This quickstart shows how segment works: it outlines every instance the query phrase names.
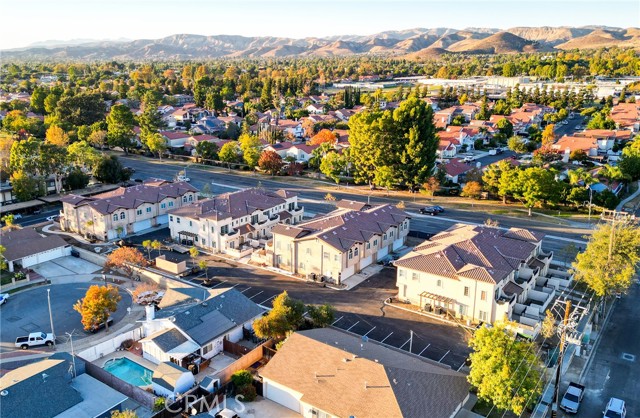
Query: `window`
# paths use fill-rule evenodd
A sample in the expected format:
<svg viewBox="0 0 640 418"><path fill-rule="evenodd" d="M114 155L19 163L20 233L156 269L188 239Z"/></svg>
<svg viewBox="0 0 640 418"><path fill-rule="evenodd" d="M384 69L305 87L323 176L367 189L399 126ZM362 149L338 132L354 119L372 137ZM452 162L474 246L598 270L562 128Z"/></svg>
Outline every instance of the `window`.
<svg viewBox="0 0 640 418"><path fill-rule="evenodd" d="M488 313L480 310L479 313L479 319L484 322L487 322L488 320Z"/></svg>
<svg viewBox="0 0 640 418"><path fill-rule="evenodd" d="M168 204L169 207L173 207L174 206L174 202L173 201L169 201Z"/></svg>
<svg viewBox="0 0 640 418"><path fill-rule="evenodd" d="M170 215L169 218L170 222L173 222L173 216Z"/></svg>
<svg viewBox="0 0 640 418"><path fill-rule="evenodd" d="M329 254L328 252L324 252L323 254L323 258L327 260L329 259Z"/></svg>
<svg viewBox="0 0 640 418"><path fill-rule="evenodd" d="M256 214L257 215L252 215L251 219L251 223L253 224L257 224L258 222L258 215Z"/></svg>
<svg viewBox="0 0 640 418"><path fill-rule="evenodd" d="M293 211L295 208L295 203L291 202L293 203L289 203L288 208L289 211Z"/></svg>
<svg viewBox="0 0 640 418"><path fill-rule="evenodd" d="M212 343L205 345L202 349L202 354L205 355L209 352L211 351L212 347Z"/></svg>
<svg viewBox="0 0 640 418"><path fill-rule="evenodd" d="M299 263L299 268L302 269L304 269L304 263L302 262Z"/></svg>
<svg viewBox="0 0 640 418"><path fill-rule="evenodd" d="M116 214L113 215L113 220L116 221L118 220L118 215Z"/></svg>
<svg viewBox="0 0 640 418"><path fill-rule="evenodd" d="M213 226L211 226L211 233L215 233L215 227Z"/></svg>
<svg viewBox="0 0 640 418"><path fill-rule="evenodd" d="M419 278L418 273L414 272L412 274L412 280L418 280Z"/></svg>
<svg viewBox="0 0 640 418"><path fill-rule="evenodd" d="M188 201L191 202L193 201L193 195L190 194L188 197Z"/></svg>
<svg viewBox="0 0 640 418"><path fill-rule="evenodd" d="M487 295L486 291L481 291L481 299L482 301L486 301L487 299Z"/></svg>
<svg viewBox="0 0 640 418"><path fill-rule="evenodd" d="M392 239L394 236L394 231L393 230L389 232L391 233L389 234Z"/></svg>
<svg viewBox="0 0 640 418"><path fill-rule="evenodd" d="M161 203L160 207L162 208L160 209L165 209L166 207L166 203Z"/></svg>
<svg viewBox="0 0 640 418"><path fill-rule="evenodd" d="M339 255L335 254L337 255L334 255L334 261L337 262L339 261Z"/></svg>
<svg viewBox="0 0 640 418"><path fill-rule="evenodd" d="M374 247L377 247L378 245L378 241L376 238L373 243Z"/></svg>
<svg viewBox="0 0 640 418"><path fill-rule="evenodd" d="M463 305L459 305L459 313L464 316L468 315L468 306Z"/></svg>
<svg viewBox="0 0 640 418"><path fill-rule="evenodd" d="M224 235L228 234L228 230L229 226L227 225L225 225L221 227L220 235Z"/></svg>
<svg viewBox="0 0 640 418"><path fill-rule="evenodd" d="M366 244L366 248L368 251L371 247L371 244L372 243L368 242Z"/></svg>
<svg viewBox="0 0 640 418"><path fill-rule="evenodd" d="M235 242L230 242L229 247L232 249L236 248L235 247Z"/></svg>
<svg viewBox="0 0 640 418"><path fill-rule="evenodd" d="M189 225L191 228L192 224L192 222L190 219L189 221Z"/></svg>
<svg viewBox="0 0 640 418"><path fill-rule="evenodd" d="M126 212L122 212L120 215L120 218L121 220L125 219L126 214L124 213Z"/></svg>
<svg viewBox="0 0 640 418"><path fill-rule="evenodd" d="M466 286L464 288L464 296L468 297L469 295L469 288L470 287Z"/></svg>
<svg viewBox="0 0 640 418"><path fill-rule="evenodd" d="M206 240L204 239L201 240L203 246L206 245Z"/></svg>
<svg viewBox="0 0 640 418"><path fill-rule="evenodd" d="M306 254L309 255L311 255L312 254L311 249L312 248L307 248L306 250Z"/></svg>
<svg viewBox="0 0 640 418"><path fill-rule="evenodd" d="M281 249L281 244L278 240L278 242L276 242L276 247L277 249Z"/></svg>
<svg viewBox="0 0 640 418"><path fill-rule="evenodd" d="M443 280L439 279L437 281L437 287L442 287L442 281Z"/></svg>
<svg viewBox="0 0 640 418"><path fill-rule="evenodd" d="M399 269L399 273L398 271L399 277L405 277L405 270L401 269Z"/></svg>
<svg viewBox="0 0 640 418"><path fill-rule="evenodd" d="M195 241L198 242L199 238L198 236L195 236Z"/></svg>
<svg viewBox="0 0 640 418"><path fill-rule="evenodd" d="M183 201L185 204L187 201L187 196L183 196L182 202Z"/></svg>
<svg viewBox="0 0 640 418"><path fill-rule="evenodd" d="M202 231L205 232L206 232L206 225L203 224L202 227Z"/></svg>
<svg viewBox="0 0 640 418"><path fill-rule="evenodd" d="M147 207L146 210L147 213L151 213L152 209L151 207Z"/></svg>
<svg viewBox="0 0 640 418"><path fill-rule="evenodd" d="M180 223L180 218L178 217L176 217L176 223L180 224L178 223Z"/></svg>
<svg viewBox="0 0 640 418"><path fill-rule="evenodd" d="M386 232L383 236L383 241L387 240L387 235Z"/></svg>
<svg viewBox="0 0 640 418"><path fill-rule="evenodd" d="M354 256L358 256L359 254L359 249L356 247L354 250Z"/></svg>
<svg viewBox="0 0 640 418"><path fill-rule="evenodd" d="M138 209L136 213L138 214L136 215L142 215L142 210L140 209Z"/></svg>

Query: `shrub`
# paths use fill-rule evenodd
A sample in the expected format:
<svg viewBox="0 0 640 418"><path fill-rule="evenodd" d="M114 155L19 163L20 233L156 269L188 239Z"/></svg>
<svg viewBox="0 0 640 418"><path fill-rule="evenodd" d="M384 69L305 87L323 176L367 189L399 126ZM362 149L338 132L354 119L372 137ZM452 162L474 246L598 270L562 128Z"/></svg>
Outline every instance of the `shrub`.
<svg viewBox="0 0 640 418"><path fill-rule="evenodd" d="M158 412L166 408L166 398L162 397L158 397L154 400L153 411L154 412Z"/></svg>
<svg viewBox="0 0 640 418"><path fill-rule="evenodd" d="M234 384L236 387L240 387L251 384L253 380L253 376L249 371L245 370L240 370L232 374L231 379Z"/></svg>
<svg viewBox="0 0 640 418"><path fill-rule="evenodd" d="M253 385L249 384L241 387L237 389L237 395L239 395L243 396L242 402L251 402L255 400L257 395L256 389Z"/></svg>

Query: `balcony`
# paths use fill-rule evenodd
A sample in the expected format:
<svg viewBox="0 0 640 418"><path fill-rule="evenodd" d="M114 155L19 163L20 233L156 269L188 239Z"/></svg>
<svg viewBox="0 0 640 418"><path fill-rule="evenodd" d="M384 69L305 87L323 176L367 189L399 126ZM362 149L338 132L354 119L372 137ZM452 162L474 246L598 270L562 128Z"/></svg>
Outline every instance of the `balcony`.
<svg viewBox="0 0 640 418"><path fill-rule="evenodd" d="M540 268L536 267L533 269L526 267L522 267L518 272L518 277L514 280L519 285L531 285L532 283L535 285L536 280L538 277L540 272Z"/></svg>

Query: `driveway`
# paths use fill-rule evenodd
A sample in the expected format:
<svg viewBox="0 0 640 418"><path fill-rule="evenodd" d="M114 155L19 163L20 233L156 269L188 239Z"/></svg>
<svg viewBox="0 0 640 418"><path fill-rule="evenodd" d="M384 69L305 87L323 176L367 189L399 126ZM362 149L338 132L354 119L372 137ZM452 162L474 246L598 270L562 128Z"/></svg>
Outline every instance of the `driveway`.
<svg viewBox="0 0 640 418"><path fill-rule="evenodd" d="M54 259L31 267L31 269L35 271L45 278L50 278L60 276L68 276L80 274L89 274L101 270L101 267L86 260L70 256Z"/></svg>
<svg viewBox="0 0 640 418"><path fill-rule="evenodd" d="M16 350L14 344L17 337L40 331L47 332L51 331L47 298L47 289L50 289L51 307L55 333L59 342L66 341L65 333L75 331L74 340L84 338L91 334L85 333L82 326L80 314L73 309L73 304L84 296L87 290L91 285L101 283L73 283L38 287L12 296L8 302L0 308L0 352L7 352ZM122 299L118 305L118 310L112 315L116 323L123 318L132 302L130 294L120 289ZM40 346L34 350L41 350ZM105 333L102 329L99 333Z"/></svg>

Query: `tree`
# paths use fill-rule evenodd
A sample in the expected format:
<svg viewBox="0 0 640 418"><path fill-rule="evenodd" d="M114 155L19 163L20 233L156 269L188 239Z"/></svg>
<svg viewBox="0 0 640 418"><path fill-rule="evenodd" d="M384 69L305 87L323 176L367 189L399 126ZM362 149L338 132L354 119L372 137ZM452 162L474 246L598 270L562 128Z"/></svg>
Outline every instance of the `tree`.
<svg viewBox="0 0 640 418"><path fill-rule="evenodd" d="M223 145L220 150L218 157L222 162L233 163L238 162L240 155L240 150L236 142L228 142Z"/></svg>
<svg viewBox="0 0 640 418"><path fill-rule="evenodd" d="M198 267L200 270L205 272L205 280L208 281L208 263L206 260L202 260L198 262Z"/></svg>
<svg viewBox="0 0 640 418"><path fill-rule="evenodd" d="M479 182L475 181L468 181L465 185L461 192L461 196L465 197L469 197L473 199L479 199L481 195L482 191L482 186Z"/></svg>
<svg viewBox="0 0 640 418"><path fill-rule="evenodd" d="M197 247L193 246L189 248L189 254L191 258L192 262L192 266L196 267L195 266L195 261L199 254L199 251Z"/></svg>
<svg viewBox="0 0 640 418"><path fill-rule="evenodd" d="M640 229L631 224L617 222L612 224L600 224L593 233L584 251L576 256L576 260L572 265L576 280L584 282L599 297L607 297L614 294L626 292L633 282L640 259Z"/></svg>
<svg viewBox="0 0 640 418"><path fill-rule="evenodd" d="M318 328L322 328L330 326L334 322L335 314L335 308L331 305L325 303L325 304L316 307L312 305L307 306L307 312L312 322L314 327Z"/></svg>
<svg viewBox="0 0 640 418"><path fill-rule="evenodd" d="M67 190L75 190L84 188L88 185L90 180L90 176L86 174L78 167L74 167L74 168L70 170L65 179L66 187L67 185Z"/></svg>
<svg viewBox="0 0 640 418"><path fill-rule="evenodd" d="M160 241L156 240L153 240L151 244L152 248L158 251L158 256L162 255L161 254L162 245Z"/></svg>
<svg viewBox="0 0 640 418"><path fill-rule="evenodd" d="M153 247L152 246L152 241L150 240L144 240L142 243L143 248L144 248L147 250L148 254L148 258L151 259L151 251Z"/></svg>
<svg viewBox="0 0 640 418"><path fill-rule="evenodd" d="M309 140L309 145L319 145L324 143L328 143L332 145L336 143L337 139L334 133L328 129L322 129L315 135Z"/></svg>
<svg viewBox="0 0 640 418"><path fill-rule="evenodd" d="M254 321L253 325L256 335L260 338L280 338L285 337L292 332L298 329L304 320L303 316L305 307L303 303L289 297L285 290L275 298L273 302L273 309L265 316Z"/></svg>
<svg viewBox="0 0 640 418"><path fill-rule="evenodd" d="M252 135L248 134L242 134L239 138L238 143L239 141L241 152L242 150L242 156L247 165L249 165L252 169L259 164L259 161L261 157L260 148L261 150L261 143L257 136Z"/></svg>
<svg viewBox="0 0 640 418"><path fill-rule="evenodd" d="M341 175L346 166L346 161L341 155L336 152L329 152L321 161L320 167L320 171L325 175L336 182L336 184L339 184Z"/></svg>
<svg viewBox="0 0 640 418"><path fill-rule="evenodd" d="M165 139L160 133L155 133L147 135L145 144L149 149L149 151L158 155L160 160L162 159L162 155L167 149L167 143Z"/></svg>
<svg viewBox="0 0 640 418"><path fill-rule="evenodd" d="M440 187L440 182L435 176L431 176L423 185L423 187L425 194L432 197L435 193Z"/></svg>
<svg viewBox="0 0 640 418"><path fill-rule="evenodd" d="M560 197L560 190L559 185L555 178L555 173L551 171L538 167L533 167L519 171L517 181L517 190L512 195L521 201L528 209L529 216L531 216L531 211L534 206L541 202L546 203L549 201L558 202Z"/></svg>
<svg viewBox="0 0 640 418"><path fill-rule="evenodd" d="M569 158L572 161L583 162L588 160L589 156L583 150L579 149L578 149L571 152Z"/></svg>
<svg viewBox="0 0 640 418"><path fill-rule="evenodd" d="M525 153L527 150L527 144L524 139L518 136L513 136L508 140L507 144L508 148L513 151L517 153Z"/></svg>
<svg viewBox="0 0 640 418"><path fill-rule="evenodd" d="M555 126L556 125L550 124L545 127L545 128L542 133L541 137L542 145L552 144L555 140L555 134L554 130Z"/></svg>
<svg viewBox="0 0 640 418"><path fill-rule="evenodd" d="M47 129L46 134L46 142L50 144L55 145L62 147L66 147L69 143L69 135L61 128L55 125L52 125Z"/></svg>
<svg viewBox="0 0 640 418"><path fill-rule="evenodd" d="M135 411L130 410L126 410L122 411L113 410L112 412L111 410L111 418L138 418L138 416Z"/></svg>
<svg viewBox="0 0 640 418"><path fill-rule="evenodd" d="M112 155L103 157L96 165L94 169L94 176L100 181L105 183L116 184L128 180L131 174L129 171L124 169L117 157Z"/></svg>
<svg viewBox="0 0 640 418"><path fill-rule="evenodd" d="M38 183L35 179L24 172L24 171L19 170L12 173L11 178L11 184L13 188L13 192L18 200L23 201L27 201L32 200L44 194L39 190Z"/></svg>
<svg viewBox="0 0 640 418"><path fill-rule="evenodd" d="M253 381L253 375L247 370L238 370L231 375L231 380L236 387L240 387L251 384Z"/></svg>
<svg viewBox="0 0 640 418"><path fill-rule="evenodd" d="M148 264L148 262L140 251L132 247L119 247L108 255L104 268L107 269L121 269L129 279L132 279L136 270Z"/></svg>
<svg viewBox="0 0 640 418"><path fill-rule="evenodd" d="M541 392L541 387L538 383L542 372L540 362L531 346L534 343L516 340L514 335L506 329L505 324L497 323L491 328L484 326L479 328L475 333L469 344L473 351L470 355L471 366L468 381L475 387L479 398L491 402L499 409L512 411L519 416L527 406L534 403Z"/></svg>
<svg viewBox="0 0 640 418"><path fill-rule="evenodd" d="M541 326L541 332L542 336L546 339L552 338L556 331L556 321L554 316L550 309L546 311L546 314Z"/></svg>
<svg viewBox="0 0 640 418"><path fill-rule="evenodd" d="M332 193L328 193L324 196L324 200L328 202L334 202L336 201L336 197L331 194Z"/></svg>
<svg viewBox="0 0 640 418"><path fill-rule="evenodd" d="M72 127L84 125L90 125L104 119L105 103L100 93L81 93L77 95L71 95L62 97L56 104L55 111L55 117L59 120L63 127ZM45 98L45 108L47 105Z"/></svg>
<svg viewBox="0 0 640 418"><path fill-rule="evenodd" d="M268 151L263 151L259 158L258 165L261 169L272 175L279 173L283 165L282 158L274 151Z"/></svg>
<svg viewBox="0 0 640 418"><path fill-rule="evenodd" d="M45 107L44 103L47 96L47 90L43 87L36 87L33 91L30 98L30 105L31 109L34 113L41 114L45 114Z"/></svg>
<svg viewBox="0 0 640 418"><path fill-rule="evenodd" d="M89 330L105 322L108 331L108 319L111 313L116 312L118 303L122 299L117 287L113 286L104 286L92 285L87 291L84 298L76 302L73 307L76 311L80 313L82 317L81 321L85 330Z"/></svg>
<svg viewBox="0 0 640 418"><path fill-rule="evenodd" d="M119 104L112 107L107 119L107 138L110 145L114 147L120 147L127 153L129 148L133 145L132 139L134 136L133 125L134 127L134 115L127 106Z"/></svg>
<svg viewBox="0 0 640 418"><path fill-rule="evenodd" d="M159 98L153 91L147 91L142 98L142 105L143 111L137 120L140 127L140 137L143 143L147 144L149 137L155 134L167 126L158 110Z"/></svg>
<svg viewBox="0 0 640 418"><path fill-rule="evenodd" d="M218 148L216 144L212 142L208 141L200 141L196 146L196 151L199 156L204 160L218 160Z"/></svg>
<svg viewBox="0 0 640 418"><path fill-rule="evenodd" d="M78 166L93 168L100 159L100 154L93 148L85 141L79 141L75 142L67 147L68 161Z"/></svg>
<svg viewBox="0 0 640 418"><path fill-rule="evenodd" d="M513 125L508 119L504 118L501 119L496 122L496 127L497 127L500 134L502 134L503 138L509 138L513 136Z"/></svg>
<svg viewBox="0 0 640 418"><path fill-rule="evenodd" d="M107 132L103 130L98 130L91 133L88 138L88 142L92 145L96 147L99 147L102 151L107 144Z"/></svg>

